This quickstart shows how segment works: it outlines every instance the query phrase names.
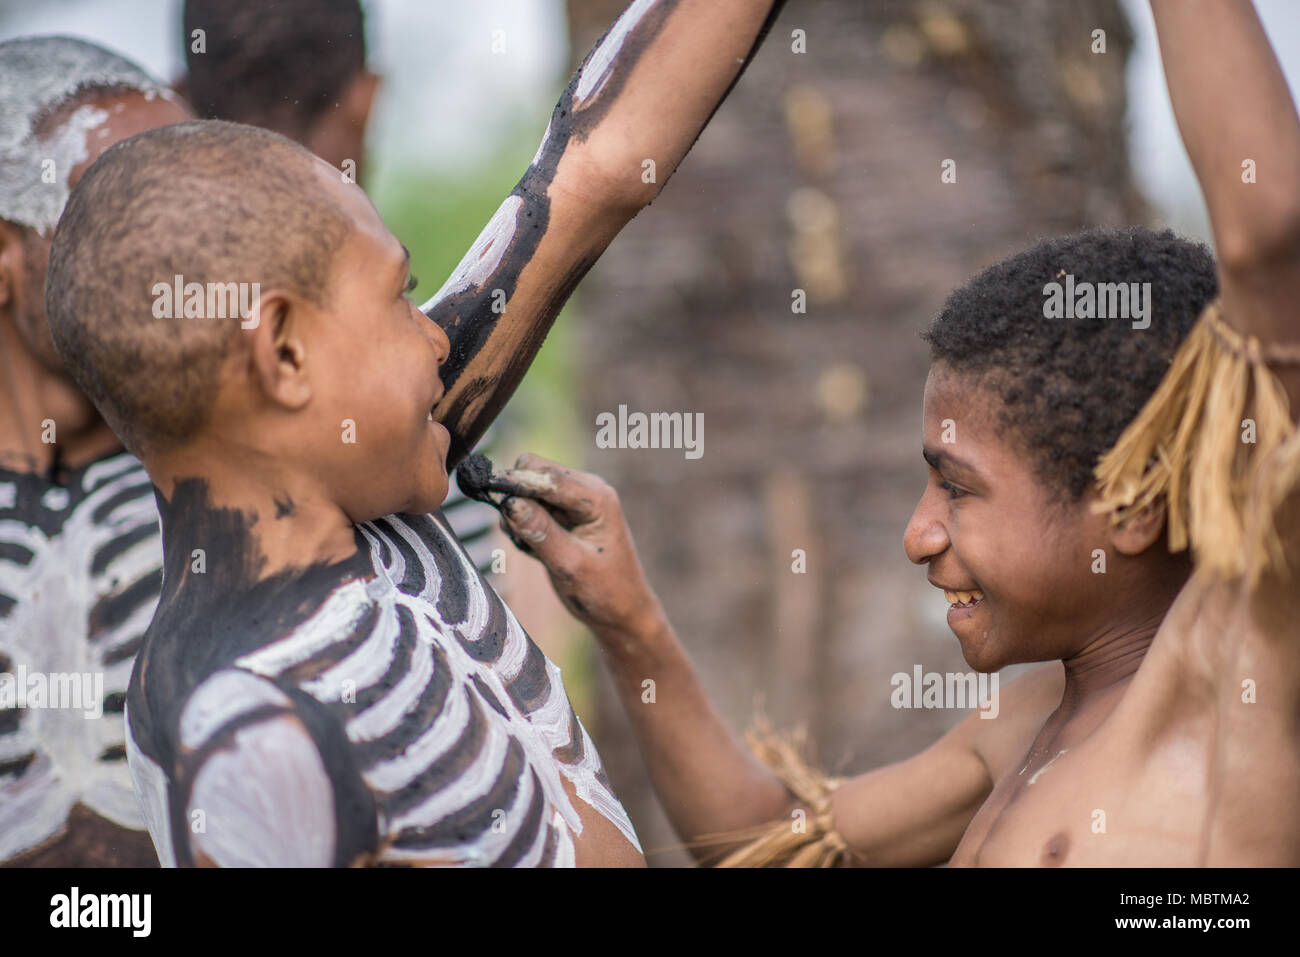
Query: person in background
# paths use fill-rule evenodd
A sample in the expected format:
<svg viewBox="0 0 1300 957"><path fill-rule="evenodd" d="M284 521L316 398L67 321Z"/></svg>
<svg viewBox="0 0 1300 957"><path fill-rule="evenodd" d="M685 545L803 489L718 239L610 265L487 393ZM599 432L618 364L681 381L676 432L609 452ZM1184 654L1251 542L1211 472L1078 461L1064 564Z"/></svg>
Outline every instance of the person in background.
<svg viewBox="0 0 1300 957"><path fill-rule="evenodd" d="M123 705L134 658L158 601L162 576L162 541L151 481L72 379L54 347L45 313L46 269L54 230L70 191L101 152L139 131L192 118L187 105L133 63L97 45L66 37L24 37L0 43L0 708L0 866L157 866L157 858L135 799L126 762ZM78 702L53 700L56 687L77 691Z"/></svg>
<svg viewBox="0 0 1300 957"><path fill-rule="evenodd" d="M348 171L364 184L366 130L381 78L368 67L364 11L359 0L185 0L182 18L187 74L175 84L201 118L219 119L267 128L292 139L340 170ZM441 510L481 571L491 569L497 516L490 507L467 498L453 485ZM477 448L491 458L500 430L494 425Z"/></svg>

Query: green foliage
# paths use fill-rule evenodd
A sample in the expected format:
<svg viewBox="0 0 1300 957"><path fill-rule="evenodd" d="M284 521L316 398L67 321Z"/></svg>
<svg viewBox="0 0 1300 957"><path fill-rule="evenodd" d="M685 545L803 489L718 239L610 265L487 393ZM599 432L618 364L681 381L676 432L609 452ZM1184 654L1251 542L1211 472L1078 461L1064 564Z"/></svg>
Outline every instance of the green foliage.
<svg viewBox="0 0 1300 957"><path fill-rule="evenodd" d="M435 174L399 174L387 178L372 196L386 224L411 252L413 273L421 281L413 299L422 302L441 286L528 166L541 133L523 138L471 175L451 179ZM566 309L555 323L539 355L503 415L509 462L520 452L530 451L580 467L574 367L571 309Z"/></svg>

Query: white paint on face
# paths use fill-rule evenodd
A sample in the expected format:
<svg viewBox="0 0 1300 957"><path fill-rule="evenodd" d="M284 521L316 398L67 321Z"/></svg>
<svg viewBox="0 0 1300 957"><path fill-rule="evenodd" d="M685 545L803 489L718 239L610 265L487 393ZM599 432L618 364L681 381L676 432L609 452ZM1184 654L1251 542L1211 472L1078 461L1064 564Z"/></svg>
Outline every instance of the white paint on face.
<svg viewBox="0 0 1300 957"><path fill-rule="evenodd" d="M32 226L46 236L53 230L66 204L70 190L68 182L71 170L86 160L89 155L87 144L88 133L109 119L109 112L94 106L84 105L77 109L47 138L39 142L34 151L42 164L49 159L54 162L54 183L38 182L32 184L18 206L18 220Z"/></svg>
<svg viewBox="0 0 1300 957"><path fill-rule="evenodd" d="M57 223L67 196L42 179L42 160L53 158L47 142L36 137L37 121L78 98L103 89L134 90L150 98L162 94L162 86L130 62L94 44L64 35L0 40L0 217L46 233ZM60 162L56 170L60 183L66 185L68 172L77 159L67 166ZM80 144L70 143L75 150L83 147L87 126L82 126Z"/></svg>
<svg viewBox="0 0 1300 957"><path fill-rule="evenodd" d="M517 230L517 218L524 202L521 197L512 195L505 200L443 286L420 309L426 312L442 300L472 287L482 286L497 269Z"/></svg>
<svg viewBox="0 0 1300 957"><path fill-rule="evenodd" d="M635 0L619 19L584 67L575 91L573 107L575 111L586 105L588 101L598 95L612 73L615 60L629 34L659 0Z"/></svg>

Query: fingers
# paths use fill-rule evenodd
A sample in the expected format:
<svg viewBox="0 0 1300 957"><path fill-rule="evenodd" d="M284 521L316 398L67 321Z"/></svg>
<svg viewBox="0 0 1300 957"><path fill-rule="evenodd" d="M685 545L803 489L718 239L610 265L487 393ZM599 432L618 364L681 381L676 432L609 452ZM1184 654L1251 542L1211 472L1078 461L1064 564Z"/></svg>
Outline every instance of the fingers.
<svg viewBox="0 0 1300 957"><path fill-rule="evenodd" d="M592 474L570 469L542 457L525 453L516 460L515 468L499 473L501 477L519 486L527 495L563 512L573 525L591 523L606 512L618 509L617 493L604 480Z"/></svg>
<svg viewBox="0 0 1300 957"><path fill-rule="evenodd" d="M501 528L520 550L533 555L544 562L554 557L554 553L563 546L565 531L552 515L542 506L518 496L510 496L502 502L501 512L502 516Z"/></svg>

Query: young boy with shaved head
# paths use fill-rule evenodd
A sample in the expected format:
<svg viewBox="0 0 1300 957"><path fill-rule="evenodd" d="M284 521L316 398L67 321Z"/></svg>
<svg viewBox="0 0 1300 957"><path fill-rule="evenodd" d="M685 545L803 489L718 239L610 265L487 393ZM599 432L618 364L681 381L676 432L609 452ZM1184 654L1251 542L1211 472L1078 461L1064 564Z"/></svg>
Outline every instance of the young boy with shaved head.
<svg viewBox="0 0 1300 957"><path fill-rule="evenodd" d="M368 68L365 17L360 0L279 0L271 6L261 0L185 0L182 17L187 74L177 86L189 96L200 118L224 120L268 128L298 142L335 167L349 172L364 186L366 131L380 78ZM440 510L482 571L490 571L498 538L491 536L498 516L488 505L468 499L454 486ZM491 430L475 448L487 455L493 455Z"/></svg>
<svg viewBox="0 0 1300 957"><path fill-rule="evenodd" d="M1300 381L1300 119L1249 0L1154 0L1153 6L1175 112L1209 209L1220 260L1164 231L1101 231L1047 241L990 268L953 294L927 335L933 360L924 391L922 453L929 467L929 482L906 529L905 550L949 602L948 621L970 666L985 672L1022 662L1050 662L1003 689L995 719L978 710L924 752L833 786L771 743L772 771L744 752L712 708L640 567L614 493L600 480L527 456L509 477L532 490L503 504L508 529L549 568L556 590L601 644L662 802L679 834L704 858L722 849L731 865L1300 866L1300 433L1295 424ZM659 707L639 703L644 679L656 681ZM1260 170L1258 181L1242 178L1247 159Z"/></svg>
<svg viewBox="0 0 1300 957"><path fill-rule="evenodd" d="M58 350L106 419L141 458L157 489L164 536L164 592L136 664L126 708L128 758L151 834L164 864L642 864L637 839L552 665L527 637L432 511L447 493L447 466L470 448L514 388L559 308L615 233L658 192L740 73L781 5L767 0L637 0L600 41L562 97L535 161L452 277L422 311L410 302L409 257L353 183L294 143L265 130L214 122L183 124L141 134L105 153L72 193L51 253L48 312ZM254 308L210 316L208 290L236 285ZM657 182L642 179L646 158L657 164Z"/></svg>

